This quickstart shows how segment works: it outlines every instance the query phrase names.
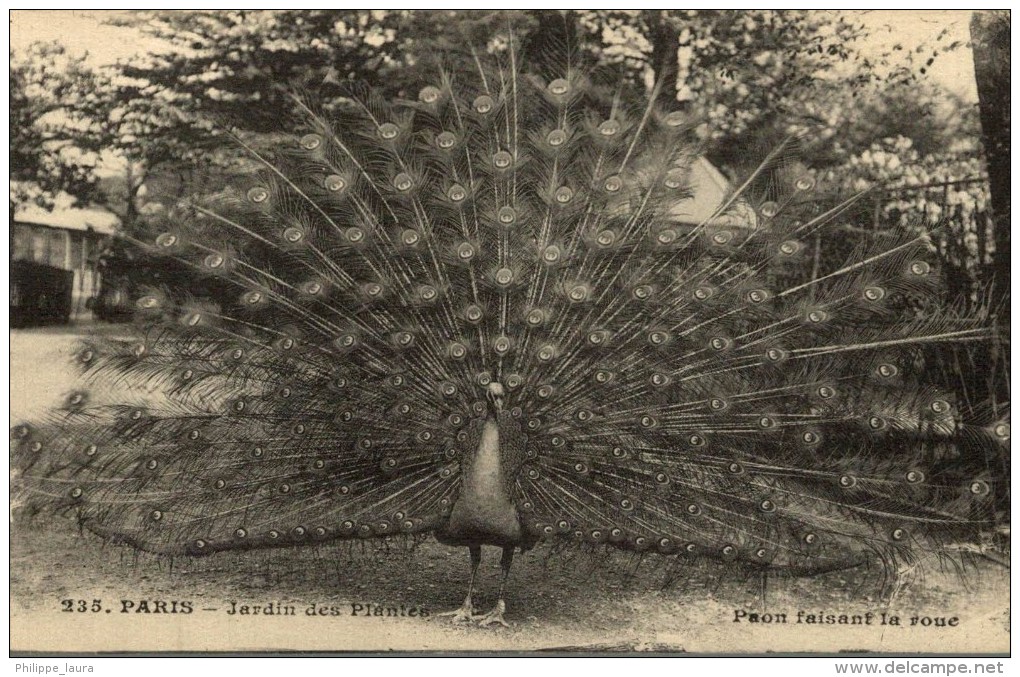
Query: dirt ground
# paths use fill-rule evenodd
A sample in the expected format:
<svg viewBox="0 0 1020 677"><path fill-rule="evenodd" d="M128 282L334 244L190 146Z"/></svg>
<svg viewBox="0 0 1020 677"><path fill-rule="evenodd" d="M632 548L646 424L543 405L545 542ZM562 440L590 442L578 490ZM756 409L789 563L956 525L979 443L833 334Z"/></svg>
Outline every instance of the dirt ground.
<svg viewBox="0 0 1020 677"><path fill-rule="evenodd" d="M412 547L404 542L371 546L361 543L249 553L222 553L201 559L160 560L79 535L72 521L53 517L11 523L11 647L13 651L376 651L552 651L741 653L792 652L1005 652L1009 650L1009 570L986 560L978 560L961 575L929 569L915 571L893 599L882 599L880 571L863 569L804 579L770 579L763 593L761 579L716 566L683 564L657 557L638 558L614 553L554 553L542 547L517 557L507 591L509 629L458 625L435 615L460 605L468 574L467 550L449 548L430 540ZM75 333L52 329L16 331L11 335L11 422L28 418L54 402L72 386L67 363ZM498 551L485 551L476 606L483 612L493 603L498 579ZM228 615L232 606L267 606L294 608L294 615ZM859 624L840 624L839 614L858 615ZM382 608L382 616L365 615L369 605ZM833 624L807 622L831 614ZM184 608L189 601L192 613L162 613ZM79 599L86 601L84 613L77 611Z"/></svg>

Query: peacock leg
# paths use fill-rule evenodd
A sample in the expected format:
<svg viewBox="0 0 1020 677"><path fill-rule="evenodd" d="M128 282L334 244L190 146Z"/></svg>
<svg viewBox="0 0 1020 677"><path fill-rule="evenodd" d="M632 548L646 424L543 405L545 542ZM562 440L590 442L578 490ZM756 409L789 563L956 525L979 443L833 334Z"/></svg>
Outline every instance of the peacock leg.
<svg viewBox="0 0 1020 677"><path fill-rule="evenodd" d="M473 588L477 572L481 559L481 546L469 546L469 550L471 563L471 570L466 598L460 608L454 611L439 613L438 616L450 616L452 621L456 623L464 623L469 622L474 619L474 609L472 600Z"/></svg>
<svg viewBox="0 0 1020 677"><path fill-rule="evenodd" d="M502 575L499 587L498 599L495 607L487 614L473 618L481 625L499 624L505 627L509 627L503 616L506 609L506 605L504 599L504 588L509 575L512 563L514 551L514 547L504 547L500 563L502 571Z"/></svg>

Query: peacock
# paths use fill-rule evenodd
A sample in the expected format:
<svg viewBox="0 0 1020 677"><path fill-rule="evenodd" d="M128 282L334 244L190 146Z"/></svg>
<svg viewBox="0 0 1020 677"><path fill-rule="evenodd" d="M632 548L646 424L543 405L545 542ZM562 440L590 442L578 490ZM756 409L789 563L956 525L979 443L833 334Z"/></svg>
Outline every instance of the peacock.
<svg viewBox="0 0 1020 677"><path fill-rule="evenodd" d="M44 419L12 428L17 501L31 512L62 511L102 538L152 553L187 556L355 539L434 538L470 552L468 593L452 620L506 626L505 586L515 553L549 542L565 547L606 548L764 572L813 574L880 560L890 571L980 536L1008 485L987 460L1007 447L1011 429L1000 413L968 420L931 363L940 344L974 345L991 337L983 321L922 301L938 295L938 269L924 231L846 247L846 261L804 274L817 243L841 238L841 218L858 198L824 209L805 210L815 179L780 171L795 139L781 142L703 218L681 218L698 191L692 177L702 154L696 118L658 105L660 85L639 101L622 81L571 65L541 75L529 74L512 48L469 72L441 71L411 99L392 101L357 87L327 106L296 95L294 121L268 144L236 136L256 168L217 192L178 203L143 247L206 280L206 296L170 285L149 287L137 300L133 339L87 339L74 353L84 384ZM472 600L483 546L500 547L502 576L495 609L478 615Z"/></svg>

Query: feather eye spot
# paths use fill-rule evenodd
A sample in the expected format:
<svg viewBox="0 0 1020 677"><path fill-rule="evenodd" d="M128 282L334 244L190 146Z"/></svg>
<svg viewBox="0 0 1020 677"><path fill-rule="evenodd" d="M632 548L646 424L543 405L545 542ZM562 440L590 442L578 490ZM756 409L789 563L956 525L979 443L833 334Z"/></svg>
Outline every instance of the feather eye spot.
<svg viewBox="0 0 1020 677"><path fill-rule="evenodd" d="M403 192L410 191L414 184L411 176L405 172L401 172L393 178L393 185L398 191Z"/></svg>
<svg viewBox="0 0 1020 677"><path fill-rule="evenodd" d="M604 183L604 189L611 194L619 191L623 188L623 180L618 176L613 175L607 178Z"/></svg>
<svg viewBox="0 0 1020 677"><path fill-rule="evenodd" d="M78 499L82 497L84 493L83 489L80 487L75 487L70 490L69 494L72 499Z"/></svg>
<svg viewBox="0 0 1020 677"><path fill-rule="evenodd" d="M150 459L150 460L146 462L146 466L145 467L149 470L154 470L158 468L159 464L158 460L154 459Z"/></svg>
<svg viewBox="0 0 1020 677"><path fill-rule="evenodd" d="M509 389L515 389L520 387L524 384L524 379L521 375L517 374L509 374L505 379L505 383Z"/></svg>
<svg viewBox="0 0 1020 677"><path fill-rule="evenodd" d="M777 422L775 418L771 416L763 416L758 419L758 424L759 428L764 429L773 429L777 426Z"/></svg>
<svg viewBox="0 0 1020 677"><path fill-rule="evenodd" d="M663 121L668 127L676 128L681 126L687 121L687 117L682 111L672 111L666 115Z"/></svg>
<svg viewBox="0 0 1020 677"><path fill-rule="evenodd" d="M808 533L803 536L803 542L808 545L813 545L817 543L818 538L816 534L812 533Z"/></svg>
<svg viewBox="0 0 1020 677"><path fill-rule="evenodd" d="M567 140L567 133L561 129L555 129L546 136L546 141L548 145L555 148L563 145Z"/></svg>
<svg viewBox="0 0 1020 677"><path fill-rule="evenodd" d="M925 475L923 471L917 470L909 470L905 475L905 479L907 483L912 484L917 484L921 483L925 481Z"/></svg>
<svg viewBox="0 0 1020 677"><path fill-rule="evenodd" d="M771 218L777 215L779 211L779 205L775 202L770 201L762 204L759 210L762 215L767 218Z"/></svg>
<svg viewBox="0 0 1020 677"><path fill-rule="evenodd" d="M698 504L693 503L686 505L686 511L689 515L696 516L700 515L702 512L702 508Z"/></svg>
<svg viewBox="0 0 1020 677"><path fill-rule="evenodd" d="M749 302L756 304L763 303L768 300L770 296L768 291L763 289L756 289L749 292L746 297Z"/></svg>
<svg viewBox="0 0 1020 677"><path fill-rule="evenodd" d="M663 331L653 331L649 333L648 338L649 343L654 346L662 346L668 342L670 337L669 334Z"/></svg>
<svg viewBox="0 0 1020 677"><path fill-rule="evenodd" d="M693 295L694 299L701 301L707 300L714 296L715 292L714 287L704 286L700 286L694 290Z"/></svg>
<svg viewBox="0 0 1020 677"><path fill-rule="evenodd" d="M737 475L742 475L745 471L744 467L741 463L733 462L728 465L728 471L732 474Z"/></svg>
<svg viewBox="0 0 1020 677"><path fill-rule="evenodd" d="M454 147L456 143L456 136L452 133L448 131L445 131L436 136L435 142L438 147L443 150L448 150Z"/></svg>
<svg viewBox="0 0 1020 677"><path fill-rule="evenodd" d="M162 511L157 509L150 512L150 519L157 522L162 520L164 515Z"/></svg>
<svg viewBox="0 0 1020 677"><path fill-rule="evenodd" d="M990 493L990 487L987 482L980 480L975 480L968 485L968 489L971 494L977 496L984 496Z"/></svg>
<svg viewBox="0 0 1020 677"><path fill-rule="evenodd" d="M617 236L616 232L610 229L606 229L599 232L596 237L596 243L602 247L611 247L616 241Z"/></svg>
<svg viewBox="0 0 1020 677"><path fill-rule="evenodd" d="M344 191L347 187L347 181L340 175L333 174L327 176L324 180L323 184L326 190L333 193Z"/></svg>
<svg viewBox="0 0 1020 677"><path fill-rule="evenodd" d="M95 456L98 451L98 446L94 444L89 444L85 449L85 455L90 457Z"/></svg>
<svg viewBox="0 0 1020 677"><path fill-rule="evenodd" d="M733 238L733 234L729 231L720 231L712 236L712 242L717 245L724 245L729 243Z"/></svg>
<svg viewBox="0 0 1020 677"><path fill-rule="evenodd" d="M550 344L545 345L541 346L537 352L538 359L543 362L548 362L552 360L556 357L556 348Z"/></svg>
<svg viewBox="0 0 1020 677"><path fill-rule="evenodd" d="M587 284L574 284L569 290L567 296L571 302L578 303L588 300L590 290Z"/></svg>
<svg viewBox="0 0 1020 677"><path fill-rule="evenodd" d="M365 240L365 234L364 230L358 227L352 227L347 229L344 233L346 239L353 244L357 244ZM372 285L366 285L366 291L370 296L374 296L381 292L382 288L379 284L374 284ZM371 293L370 289L379 289L375 294Z"/></svg>
<svg viewBox="0 0 1020 677"><path fill-rule="evenodd" d="M155 240L156 245L161 248L166 249L172 248L177 244L179 240L178 236L172 233L166 232L157 236Z"/></svg>
<svg viewBox="0 0 1020 677"><path fill-rule="evenodd" d="M888 424L886 420L882 417L878 416L872 416L868 418L868 424L869 428L873 430L878 431L882 430L886 428Z"/></svg>
<svg viewBox="0 0 1020 677"><path fill-rule="evenodd" d="M931 266L926 261L916 260L910 263L909 268L910 273L915 276L922 277L929 275L931 271Z"/></svg>
<svg viewBox="0 0 1020 677"><path fill-rule="evenodd" d="M304 239L305 235L303 230L294 226L286 228L283 232L283 239L289 243L299 243Z"/></svg>
<svg viewBox="0 0 1020 677"><path fill-rule="evenodd" d="M618 121L611 119L607 119L600 124L598 128L598 133L605 137L613 137L621 131L621 126Z"/></svg>
<svg viewBox="0 0 1020 677"><path fill-rule="evenodd" d="M654 428L658 427L658 422L656 418L652 416L648 415L643 415L639 420L641 427L646 428Z"/></svg>
<svg viewBox="0 0 1020 677"><path fill-rule="evenodd" d="M394 140L400 135L400 128L396 125L392 123L385 123L378 126L377 133L380 138L384 140Z"/></svg>
<svg viewBox="0 0 1020 677"><path fill-rule="evenodd" d="M658 484L662 486L668 485L670 482L669 476L665 473L659 472L654 477L654 481Z"/></svg>
<svg viewBox="0 0 1020 677"><path fill-rule="evenodd" d="M257 459L264 457L264 449L261 447L255 447L251 452L252 457Z"/></svg>
<svg viewBox="0 0 1020 677"><path fill-rule="evenodd" d="M841 475L838 481L839 485L843 488L855 488L858 482L857 478L851 475Z"/></svg>
<svg viewBox="0 0 1020 677"><path fill-rule="evenodd" d="M632 290L632 294L635 299L642 301L649 299L653 293L653 288L649 285L639 285Z"/></svg>
<svg viewBox="0 0 1020 677"><path fill-rule="evenodd" d="M810 176L803 176L795 181L795 186L796 190L803 192L813 189L815 185L815 179Z"/></svg>
<svg viewBox="0 0 1020 677"><path fill-rule="evenodd" d="M688 442L691 446L696 447L700 447L705 446L706 442L706 438L699 434L693 434L688 437Z"/></svg>
<svg viewBox="0 0 1020 677"><path fill-rule="evenodd" d="M886 291L884 288L876 286L869 286L864 289L863 294L864 299L871 302L876 302L882 300L886 295Z"/></svg>
<svg viewBox="0 0 1020 677"><path fill-rule="evenodd" d="M818 444L822 439L821 435L817 431L809 430L802 433L801 437L801 441L805 444L811 446Z"/></svg>
<svg viewBox="0 0 1020 677"><path fill-rule="evenodd" d="M539 479L540 475L539 470L532 468L526 472L528 479L535 480Z"/></svg>
<svg viewBox="0 0 1020 677"><path fill-rule="evenodd" d="M299 142L302 148L310 151L318 149L322 144L322 138L317 134L307 134L302 136Z"/></svg>
<svg viewBox="0 0 1020 677"><path fill-rule="evenodd" d="M317 459L313 464L313 469L317 470L321 470L325 468L325 463L326 462L321 459Z"/></svg>
<svg viewBox="0 0 1020 677"><path fill-rule="evenodd" d="M909 536L908 532L904 529L900 528L896 528L891 532L891 536L894 541L900 541L904 540Z"/></svg>
<svg viewBox="0 0 1020 677"><path fill-rule="evenodd" d="M613 458L620 459L626 459L629 455L627 451L620 447L614 447L611 452Z"/></svg>
<svg viewBox="0 0 1020 677"><path fill-rule="evenodd" d="M629 499L625 498L619 501L619 507L625 511L632 511L635 507L633 502Z"/></svg>
<svg viewBox="0 0 1020 677"><path fill-rule="evenodd" d="M258 204L265 202L269 199L270 195L269 191L266 188L259 186L248 189L247 198L252 202ZM176 238L174 238L174 242L176 242ZM169 245L172 246L173 242Z"/></svg>
<svg viewBox="0 0 1020 677"><path fill-rule="evenodd" d="M513 161L513 159L510 153L506 151L499 151L492 155L492 165L498 169L506 169L510 167Z"/></svg>
<svg viewBox="0 0 1020 677"><path fill-rule="evenodd" d="M425 103L429 104L437 102L441 95L441 91L435 86L430 85L422 88L419 93L419 100Z"/></svg>
<svg viewBox="0 0 1020 677"><path fill-rule="evenodd" d="M568 80L562 78L558 78L551 81L547 86L547 90L552 94L559 97L567 94L571 91L571 86Z"/></svg>
<svg viewBox="0 0 1020 677"><path fill-rule="evenodd" d="M452 202L460 202L467 198L467 193L465 189L458 184L455 184L449 188L447 195Z"/></svg>
<svg viewBox="0 0 1020 677"><path fill-rule="evenodd" d="M601 369L596 371L594 375L594 379L597 383L602 384L608 383L613 380L614 376L613 372Z"/></svg>
<svg viewBox="0 0 1020 677"><path fill-rule="evenodd" d="M799 242L794 240L789 240L779 244L779 251L781 255L788 256L792 256L801 251L803 245Z"/></svg>
<svg viewBox="0 0 1020 677"><path fill-rule="evenodd" d="M274 529L267 532L267 537L271 540L276 540L280 538L280 532Z"/></svg>
<svg viewBox="0 0 1020 677"><path fill-rule="evenodd" d="M775 503L770 499L763 499L758 503L759 510L765 513L772 513L776 511L777 507Z"/></svg>
<svg viewBox="0 0 1020 677"><path fill-rule="evenodd" d="M789 355L788 351L780 348L769 348L765 354L766 357L770 362L777 363L785 360Z"/></svg>
<svg viewBox="0 0 1020 677"><path fill-rule="evenodd" d="M514 274L512 270L508 268L500 268L495 275L495 281L499 286L506 287L513 283L514 279Z"/></svg>
<svg viewBox="0 0 1020 677"><path fill-rule="evenodd" d="M560 261L562 254L560 247L556 245L550 245L544 249L542 253L542 259L545 263L550 264L556 263Z"/></svg>
<svg viewBox="0 0 1020 677"><path fill-rule="evenodd" d="M667 374L657 372L653 373L650 379L651 384L656 387L664 387L670 385L672 378Z"/></svg>
<svg viewBox="0 0 1020 677"><path fill-rule="evenodd" d="M929 408L933 413L940 414L948 414L951 410L951 405L945 400L938 399L933 401L929 404Z"/></svg>
<svg viewBox="0 0 1020 677"><path fill-rule="evenodd" d="M490 113L493 109L495 105L493 98L487 95L480 95L474 99L472 106L477 113L484 115Z"/></svg>
<svg viewBox="0 0 1020 677"><path fill-rule="evenodd" d="M656 239L657 242L662 245L669 245L676 241L678 236L676 231L672 229L664 229L657 234Z"/></svg>
<svg viewBox="0 0 1020 677"><path fill-rule="evenodd" d="M579 462L574 464L573 468L574 472L582 475L586 475L589 471L588 467L585 463Z"/></svg>
<svg viewBox="0 0 1020 677"><path fill-rule="evenodd" d="M710 339L710 344L713 350L720 351L724 351L731 347L732 343L730 339L723 337L714 337Z"/></svg>
<svg viewBox="0 0 1020 677"><path fill-rule="evenodd" d="M455 359L463 359L467 353L467 348L461 343L455 342L450 344L447 351L449 356Z"/></svg>
<svg viewBox="0 0 1020 677"><path fill-rule="evenodd" d="M1001 439L1009 439L1011 432L1010 425L1006 423L1002 423L995 425L993 431L995 436Z"/></svg>
<svg viewBox="0 0 1020 677"><path fill-rule="evenodd" d="M286 483L282 483L278 488L279 494L288 494L291 490L291 486Z"/></svg>
<svg viewBox="0 0 1020 677"><path fill-rule="evenodd" d="M836 389L830 386L824 385L819 387L816 391L818 396L823 399L830 399L834 398L837 394Z"/></svg>
<svg viewBox="0 0 1020 677"><path fill-rule="evenodd" d="M686 177L684 170L677 168L668 171L665 176L663 183L666 188L673 190L679 189L684 185Z"/></svg>
<svg viewBox="0 0 1020 677"><path fill-rule="evenodd" d="M545 312L539 309L534 309L529 311L526 317L526 322L532 326L538 326L544 323L546 319L546 315Z"/></svg>
<svg viewBox="0 0 1020 677"><path fill-rule="evenodd" d="M502 206L497 213L497 220L504 225L509 225L514 223L517 217L516 211L513 207L507 206Z"/></svg>
<svg viewBox="0 0 1020 677"><path fill-rule="evenodd" d="M145 310L153 310L159 308L161 304L159 299L156 297L151 295L147 295L139 298L135 305L140 309Z"/></svg>
<svg viewBox="0 0 1020 677"><path fill-rule="evenodd" d="M200 551L206 549L208 542L202 539L197 539L193 541L193 545L194 549Z"/></svg>
<svg viewBox="0 0 1020 677"><path fill-rule="evenodd" d="M33 441L30 446L30 450L34 453L38 453L42 450L43 446L42 442L38 441Z"/></svg>
<svg viewBox="0 0 1020 677"><path fill-rule="evenodd" d="M226 483L223 479L219 479L214 482L214 488L218 490L222 490L226 487Z"/></svg>
<svg viewBox="0 0 1020 677"><path fill-rule="evenodd" d="M532 418L528 420L527 425L528 430L536 431L540 429L542 424L540 419L536 418Z"/></svg>
<svg viewBox="0 0 1020 677"><path fill-rule="evenodd" d="M877 375L883 378L891 378L895 376L899 373L899 369L894 364L884 363L878 366L875 371Z"/></svg>
<svg viewBox="0 0 1020 677"><path fill-rule="evenodd" d="M420 240L420 235L416 230L410 229L405 229L401 234L401 241L404 246L412 247L418 244Z"/></svg>
<svg viewBox="0 0 1020 677"><path fill-rule="evenodd" d="M811 323L816 324L824 323L829 319L829 315L825 310L816 309L808 312L806 315L807 320Z"/></svg>

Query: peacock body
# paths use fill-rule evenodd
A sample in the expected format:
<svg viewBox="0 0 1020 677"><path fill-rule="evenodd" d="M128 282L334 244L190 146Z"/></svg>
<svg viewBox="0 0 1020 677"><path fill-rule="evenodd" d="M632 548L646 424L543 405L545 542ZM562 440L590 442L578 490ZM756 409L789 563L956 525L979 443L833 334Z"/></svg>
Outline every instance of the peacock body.
<svg viewBox="0 0 1020 677"><path fill-rule="evenodd" d="M272 154L242 140L262 169L247 185L178 207L148 248L201 272L235 301L217 304L164 287L139 298L137 341L88 341L75 355L88 384L116 384L116 401L94 390L75 391L48 421L14 427L13 460L26 506L69 511L93 533L151 552L178 555L432 533L444 543L469 547L476 568L482 544L502 547L506 573L513 553L546 539L686 558L709 558L766 571L809 573L849 566L876 557L891 567L975 534L992 518L992 497L1005 480L988 471L987 454L1009 442L1006 420L963 421L950 396L933 384L923 356L933 343L986 340L981 323L934 312L905 320L895 301L937 288L924 235L856 250L846 263L813 278L789 281L813 237L827 237L843 208L795 219L797 199L814 188L810 177L774 186L764 200L757 188L782 154L782 147L701 223L681 223L675 213L693 195L688 172L699 156L688 117L650 104L630 105L620 91L570 67L545 79L521 75L512 56L472 76L442 74L413 101L385 102L372 94L349 97L330 120L299 100L300 122ZM503 599L485 621L502 622ZM471 618L471 592L457 618Z"/></svg>

